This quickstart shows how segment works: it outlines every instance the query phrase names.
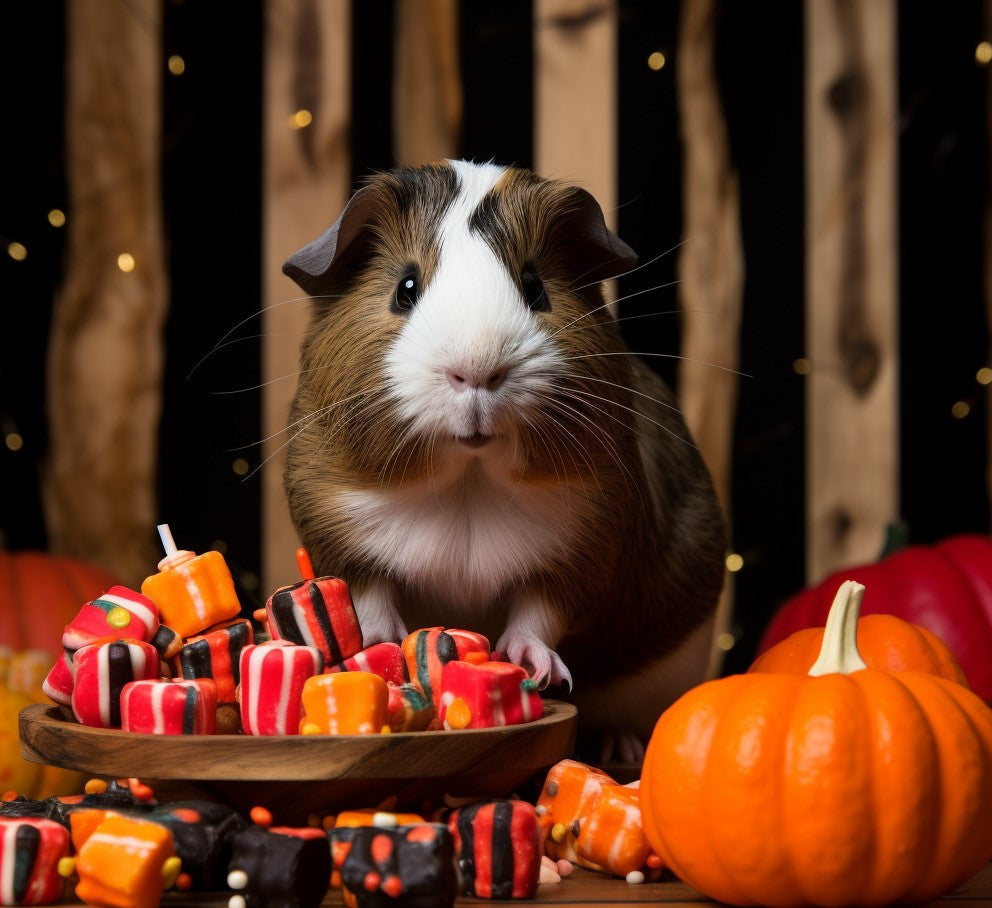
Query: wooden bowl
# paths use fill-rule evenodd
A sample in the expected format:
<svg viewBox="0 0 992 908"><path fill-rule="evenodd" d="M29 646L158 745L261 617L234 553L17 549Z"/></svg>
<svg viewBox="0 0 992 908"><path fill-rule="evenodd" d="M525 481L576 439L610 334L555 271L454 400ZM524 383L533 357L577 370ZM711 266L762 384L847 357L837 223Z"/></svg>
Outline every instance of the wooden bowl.
<svg viewBox="0 0 992 908"><path fill-rule="evenodd" d="M19 725L22 755L29 760L110 778L137 777L152 787L160 801L195 797L224 802L245 811L258 804L269 808L278 823L295 824L347 808L375 807L418 808L426 801L437 803L444 797L502 797L571 753L576 738L576 707L546 699L544 717L532 722L503 728L368 735L272 737L240 735L169 736L133 733L81 725L63 708L37 703L21 711Z"/></svg>

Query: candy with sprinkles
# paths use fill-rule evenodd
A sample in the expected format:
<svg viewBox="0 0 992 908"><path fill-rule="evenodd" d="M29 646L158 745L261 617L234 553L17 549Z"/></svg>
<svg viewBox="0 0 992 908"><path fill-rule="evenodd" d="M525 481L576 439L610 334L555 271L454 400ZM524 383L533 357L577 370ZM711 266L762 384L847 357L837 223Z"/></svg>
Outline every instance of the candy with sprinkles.
<svg viewBox="0 0 992 908"><path fill-rule="evenodd" d="M413 825L425 823L425 818L418 814L385 812L372 809L344 810L336 816L334 825L326 832L331 846L332 865L331 888L341 888L342 884L340 871L349 852L358 827L377 825L391 828L402 825Z"/></svg>
<svg viewBox="0 0 992 908"><path fill-rule="evenodd" d="M124 686L132 681L159 677L159 660L157 651L151 644L136 640L118 639L87 644L75 652L72 662L73 674L73 688L71 698L71 709L81 724L105 728L121 728L120 696Z"/></svg>
<svg viewBox="0 0 992 908"><path fill-rule="evenodd" d="M184 679L178 678L168 680L162 679L137 680L124 685L121 696L121 730L150 734L173 735L214 734L218 699L218 686L211 678Z"/></svg>
<svg viewBox="0 0 992 908"><path fill-rule="evenodd" d="M348 586L342 579L331 577L315 578L305 548L297 551L297 560L303 580L293 585L280 588L266 602L266 622L271 639L282 639L296 644L316 647L322 654L326 666L338 665L363 650L363 637Z"/></svg>
<svg viewBox="0 0 992 908"><path fill-rule="evenodd" d="M18 819L0 819L0 905L37 905L52 904L62 900L65 880L59 875L59 862L70 853L70 838L66 827L47 819L22 818Z"/></svg>
<svg viewBox="0 0 992 908"><path fill-rule="evenodd" d="M541 718L543 714L543 703L535 685L523 668L508 662L483 662L453 661L445 665L441 675L438 717L444 728L489 728L520 724Z"/></svg>
<svg viewBox="0 0 992 908"><path fill-rule="evenodd" d="M198 634L215 625L237 616L241 609L230 571L222 554L213 550L197 555L191 551L177 549L167 523L157 527L167 556L158 563L158 572L146 578L142 583L141 592L156 604L163 622L184 638Z"/></svg>
<svg viewBox="0 0 992 908"><path fill-rule="evenodd" d="M236 881L244 884L238 889L248 908L316 908L328 891L331 873L331 860L326 833L318 827L272 827L268 829L256 825L249 827L231 839L231 855L228 865L228 880L234 873Z"/></svg>
<svg viewBox="0 0 992 908"><path fill-rule="evenodd" d="M70 815L72 841L77 851L76 870L79 879L76 885L76 896L89 904L119 908L156 908L167 880L162 871L176 865L168 860L175 857L172 832L162 824L109 811L81 810Z"/></svg>
<svg viewBox="0 0 992 908"><path fill-rule="evenodd" d="M452 836L444 824L424 823L415 825L390 827L374 826L357 827L348 853L341 868L341 876L346 904L352 904L360 908L390 908L401 905L407 908L445 908L454 904L457 891L457 881Z"/></svg>
<svg viewBox="0 0 992 908"><path fill-rule="evenodd" d="M344 671L365 671L377 674L390 684L401 685L408 682L406 662L401 647L396 642L382 642L362 650L346 660L325 669L328 673Z"/></svg>
<svg viewBox="0 0 992 908"><path fill-rule="evenodd" d="M251 735L283 735L299 733L304 685L309 678L320 674L323 666L323 658L318 648L291 644L285 641L269 641L262 644L247 645L241 652L239 694L242 731Z"/></svg>
<svg viewBox="0 0 992 908"><path fill-rule="evenodd" d="M65 628L61 643L66 650L73 651L85 645L110 636L126 637L148 642L153 638L160 626L160 615L156 604L147 596L123 586L114 586L98 598L84 604L79 612Z"/></svg>
<svg viewBox="0 0 992 908"><path fill-rule="evenodd" d="M550 768L536 806L545 835L545 853L555 859L563 859L583 867L625 877L632 871L643 872L646 878L657 878L662 866L646 839L643 830L637 789L619 785L610 775L600 769L575 760L565 759Z"/></svg>
<svg viewBox="0 0 992 908"><path fill-rule="evenodd" d="M540 876L543 837L534 805L522 800L504 799L479 802L456 810L448 817L448 827L453 839L456 858L458 862L461 893L478 898L503 899L530 899L534 897Z"/></svg>
<svg viewBox="0 0 992 908"><path fill-rule="evenodd" d="M240 680L240 659L242 650L253 643L254 637L251 623L248 619L238 618L215 626L198 635L187 638L180 650L177 659L179 674L188 679L201 678L212 678L216 683L219 703L232 703L236 701L236 690Z"/></svg>
<svg viewBox="0 0 992 908"><path fill-rule="evenodd" d="M304 714L300 721L300 733L305 734L376 734L389 729L387 708L388 704L387 684L380 676L371 673L358 671L332 674L323 674L309 678L304 684L302 696Z"/></svg>

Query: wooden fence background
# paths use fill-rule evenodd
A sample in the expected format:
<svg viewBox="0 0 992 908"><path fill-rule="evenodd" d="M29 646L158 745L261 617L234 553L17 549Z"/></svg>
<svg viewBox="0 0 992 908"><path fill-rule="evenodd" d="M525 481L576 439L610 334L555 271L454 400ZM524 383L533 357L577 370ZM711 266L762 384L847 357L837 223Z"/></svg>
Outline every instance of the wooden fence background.
<svg viewBox="0 0 992 908"><path fill-rule="evenodd" d="M773 607L791 591L839 566L877 557L889 526L908 520L911 538L927 542L953 531L989 529L988 352L987 158L986 12L981 3L900 5L893 0L812 0L751 5L702 0L663 3L581 0L493 3L450 0L257 0L234 7L167 0L75 0L65 5L64 129L46 133L66 151L58 163L67 220L65 239L34 243L44 254L2 265L7 299L55 290L49 318L28 325L35 342L22 354L6 336L0 416L34 444L4 451L5 488L23 485L25 453L39 474L37 497L7 498L44 513L42 523L8 508L0 525L9 545L38 543L106 565L133 583L157 560L153 524L170 519L186 548L223 544L249 597L292 581L295 542L282 497L280 452L306 308L279 265L336 217L358 177L375 167L453 157L495 158L583 184L600 200L612 225L652 264L617 285L626 336L672 381L729 513L736 562L724 604L724 644L744 660ZM39 376L48 422L26 415L7 377L19 367ZM48 343L47 370L18 361ZM234 16L243 39L235 46L220 40ZM21 228L11 212L1 226L8 244ZM35 93L58 91L35 70Z"/></svg>

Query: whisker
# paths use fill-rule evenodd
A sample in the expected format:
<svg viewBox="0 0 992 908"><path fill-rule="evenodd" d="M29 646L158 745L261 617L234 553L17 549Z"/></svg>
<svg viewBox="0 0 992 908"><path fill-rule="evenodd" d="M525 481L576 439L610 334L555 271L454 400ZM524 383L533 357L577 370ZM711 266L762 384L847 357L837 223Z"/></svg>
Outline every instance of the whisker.
<svg viewBox="0 0 992 908"><path fill-rule="evenodd" d="M186 377L187 381L197 369L212 355L217 352L228 338L243 325L271 310L290 304L312 299L333 298L339 298L340 295L327 294L314 296L307 295L286 299L262 308L241 320L226 332L214 345L192 368Z"/></svg>
<svg viewBox="0 0 992 908"><path fill-rule="evenodd" d="M691 237L687 237L674 245L667 250L648 260L635 266L627 271L612 276L606 280L614 280L626 277L639 271L661 260L687 243ZM577 287L570 287L574 292L578 292L598 283L602 283L602 281L593 281ZM580 275L576 280L580 279L585 275Z"/></svg>
<svg viewBox="0 0 992 908"><path fill-rule="evenodd" d="M752 378L752 375L723 365L688 357L678 354L674 354L651 352L623 351L607 351L601 353L579 354L562 358L566 360L573 360L612 356L635 356L682 360L696 364L703 365L744 378Z"/></svg>

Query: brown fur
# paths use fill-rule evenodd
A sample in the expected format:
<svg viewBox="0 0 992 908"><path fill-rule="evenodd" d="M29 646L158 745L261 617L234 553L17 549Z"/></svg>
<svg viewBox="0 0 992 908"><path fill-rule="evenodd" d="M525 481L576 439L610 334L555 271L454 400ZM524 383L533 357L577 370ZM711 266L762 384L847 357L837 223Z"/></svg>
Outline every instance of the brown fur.
<svg viewBox="0 0 992 908"><path fill-rule="evenodd" d="M628 250L602 227L602 216L586 193L511 169L482 203L471 222L514 276L528 263L536 267L552 304L549 312L535 313L567 358L539 418L518 419L512 427L516 478L524 486L548 488L576 503L586 520L573 546L529 575L519 577L478 615L477 629L492 633L505 621L505 599L528 589L562 617L567 630L556 649L573 673L577 698L649 666L671 653L710 617L723 582L724 528L710 479L668 389L652 371L629 353L604 303L598 280L619 270ZM361 488L399 489L442 468L445 449L410 435L391 412L383 390L385 353L404 320L389 310L389 299L406 266L415 262L427 284L438 264L434 233L447 190L426 190L425 184L446 179L444 167L375 177L360 200L361 227L349 230L350 242L320 279L319 290L338 298L318 301L301 351L302 377L292 413L293 435L284 476L293 519L319 573L333 573L357 584L369 576L390 577L390 565L372 562L359 551L363 528L333 503L341 490ZM408 622L436 617L435 605L417 588L397 582L401 613ZM665 703L647 703L636 729L643 737ZM666 686L668 699L700 677Z"/></svg>

